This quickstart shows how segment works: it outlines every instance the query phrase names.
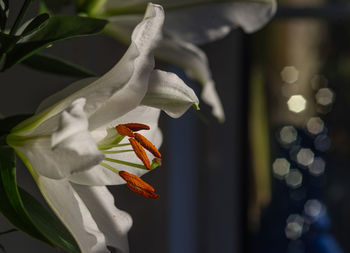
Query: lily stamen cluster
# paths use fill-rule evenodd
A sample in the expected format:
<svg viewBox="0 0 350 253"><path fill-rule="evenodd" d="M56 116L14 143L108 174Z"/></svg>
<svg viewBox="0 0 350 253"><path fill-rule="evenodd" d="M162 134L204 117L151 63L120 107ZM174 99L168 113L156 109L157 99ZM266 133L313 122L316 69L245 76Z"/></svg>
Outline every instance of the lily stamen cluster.
<svg viewBox="0 0 350 253"><path fill-rule="evenodd" d="M136 123L129 123L127 124L121 124L117 126L116 127L117 132L121 135L130 137L129 141L134 151L137 156L143 163L145 167L149 170L151 169L151 165L149 160L146 154L145 149L152 153L155 157L160 159L161 155L157 148L152 144L152 142L147 139L147 138L140 134L135 132L142 130L148 130L151 128L150 127L144 124Z"/></svg>
<svg viewBox="0 0 350 253"><path fill-rule="evenodd" d="M142 130L150 130L150 127L148 125L137 123L129 123L125 124L120 124L115 127L119 135L131 137L128 139L134 151L137 156L143 163L147 170L151 170L152 167L149 160L147 155L145 149L152 153L155 157L152 162L152 166L154 164L160 165L161 154L152 142L142 135L136 132ZM158 194L154 193L154 188L148 184L138 177L130 173L123 171L119 171L118 173L127 183L129 189L137 193L148 198L159 198Z"/></svg>

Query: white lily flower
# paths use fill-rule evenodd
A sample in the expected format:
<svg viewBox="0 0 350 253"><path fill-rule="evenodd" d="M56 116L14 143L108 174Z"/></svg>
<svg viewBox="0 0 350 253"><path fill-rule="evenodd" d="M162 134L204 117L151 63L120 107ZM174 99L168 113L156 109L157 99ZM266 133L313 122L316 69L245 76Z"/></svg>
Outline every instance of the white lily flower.
<svg viewBox="0 0 350 253"><path fill-rule="evenodd" d="M167 13L163 31L165 36L160 43L156 51L156 56L163 60L176 65L184 69L190 77L194 78L202 84L203 88L201 96L204 101L211 106L213 115L219 119L219 121L224 121L225 117L221 102L215 88L215 84L212 78L208 60L204 52L196 46L217 40L225 36L234 28L241 27L245 32L250 33L254 32L264 26L273 16L276 10L276 0L231 0L223 1L211 0L207 1L199 0L159 0L158 2L163 5ZM107 18L110 22L106 28L106 32L117 39L127 43L132 30L141 18L141 14L145 7L147 2L146 0L77 0L78 6L92 16Z"/></svg>
<svg viewBox="0 0 350 253"><path fill-rule="evenodd" d="M15 127L7 139L8 144L13 147L30 171L44 197L52 209L74 237L80 248L82 253L94 253L109 252L107 246L115 248L122 252L128 252L127 234L133 222L129 214L116 208L114 204L114 199L105 186L128 183L129 188L147 197L158 197L153 188L137 178L159 164L160 153L155 151L161 145L162 135L158 125L158 119L161 109L173 117L179 117L192 105L198 105L198 99L192 90L179 78L174 74L154 69L154 61L153 52L160 39L164 16L163 8L159 5L149 4L143 20L137 25L132 34L131 44L124 56L112 69L100 78L88 78L74 83L41 103L36 114ZM153 164L146 164L155 156ZM143 128L142 134L133 133ZM124 135L131 135L128 142ZM143 147L152 152L146 154Z"/></svg>

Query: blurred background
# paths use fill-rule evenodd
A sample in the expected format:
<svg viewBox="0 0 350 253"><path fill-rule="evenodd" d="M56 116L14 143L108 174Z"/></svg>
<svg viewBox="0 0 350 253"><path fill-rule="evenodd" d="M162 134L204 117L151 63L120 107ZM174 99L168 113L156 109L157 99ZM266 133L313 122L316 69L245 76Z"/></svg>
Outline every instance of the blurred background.
<svg viewBox="0 0 350 253"><path fill-rule="evenodd" d="M252 57L250 81L249 114L249 154L252 158L246 180L248 184L247 189L247 235L244 246L247 252L286 252L291 253L314 252L350 252L350 247L348 239L349 229L349 145L349 52L348 41L349 1L295 1L279 1L280 7L276 18L264 30L250 38Z"/></svg>
<svg viewBox="0 0 350 253"><path fill-rule="evenodd" d="M226 122L220 125L210 114L210 109L202 102L200 113L190 109L183 118L174 120L163 114L160 123L164 136L164 142L161 150L165 157L161 167L144 176L145 180L154 186L162 198L156 200L149 200L130 192L126 186L114 186L109 188L115 196L117 207L130 213L135 221L129 235L131 253L143 252L196 253L236 252L253 253L263 252L276 253L304 253L308 252L327 253L350 252L350 243L347 239L350 229L350 144L350 120L348 116L350 109L350 1L302 0L281 1L276 17L262 30L252 35L247 35L237 29L224 39L201 47L207 53L215 82L226 112ZM6 116L22 113L33 113L42 99L72 83L75 79L36 71L20 65L0 74L0 111ZM100 35L58 43L46 51L84 66L100 74L104 73L120 59L127 47L107 37ZM0 235L0 244L9 252L60 252L41 243L20 232ZM18 170L18 180L23 187L40 198L34 183L23 165ZM200 94L200 85L188 79L180 69L157 62L159 68L177 73ZM13 228L1 216L0 221L0 232Z"/></svg>

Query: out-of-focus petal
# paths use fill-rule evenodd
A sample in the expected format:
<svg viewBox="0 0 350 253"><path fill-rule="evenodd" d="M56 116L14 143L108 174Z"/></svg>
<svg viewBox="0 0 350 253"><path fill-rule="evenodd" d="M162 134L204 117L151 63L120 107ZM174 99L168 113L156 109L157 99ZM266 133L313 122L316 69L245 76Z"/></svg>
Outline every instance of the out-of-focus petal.
<svg viewBox="0 0 350 253"><path fill-rule="evenodd" d="M112 195L105 186L97 186L93 187L74 184L71 184L88 209L100 230L104 235L106 240L106 244L118 250L117 252L122 252L124 253L129 252L129 248L128 243L127 234L130 229L132 225L132 220L131 216L127 213L115 207L114 203L114 199Z"/></svg>
<svg viewBox="0 0 350 253"><path fill-rule="evenodd" d="M167 15L164 27L168 34L179 39L196 44L203 44L222 38L228 34L233 28L240 27L246 32L250 33L259 29L267 23L273 16L276 10L276 0L247 0L245 1L233 1L217 2L213 1L206 4L194 4L187 7L167 11Z"/></svg>
<svg viewBox="0 0 350 253"><path fill-rule="evenodd" d="M204 102L211 106L213 115L220 121L224 121L225 117L223 107L216 91L214 82L212 78L211 73L209 66L208 60L204 52L193 44L177 39L172 39L167 37L163 38L156 51L156 56L163 60L174 64L184 69L188 75L196 79L202 84L203 88L201 96Z"/></svg>
<svg viewBox="0 0 350 253"><path fill-rule="evenodd" d="M163 29L173 36L179 39L196 44L201 44L210 42L224 37L233 29L239 27L248 33L254 32L262 27L274 16L277 6L276 0L233 0L229 1L177 0L164 0L159 2L165 8L167 15ZM111 17L112 24L108 28L114 31L123 38L127 38L128 30L130 31L140 19L140 15L134 14L142 11L145 7L147 1L142 0L128 1L123 1L107 0L103 12L106 17ZM116 20L112 19L116 16Z"/></svg>

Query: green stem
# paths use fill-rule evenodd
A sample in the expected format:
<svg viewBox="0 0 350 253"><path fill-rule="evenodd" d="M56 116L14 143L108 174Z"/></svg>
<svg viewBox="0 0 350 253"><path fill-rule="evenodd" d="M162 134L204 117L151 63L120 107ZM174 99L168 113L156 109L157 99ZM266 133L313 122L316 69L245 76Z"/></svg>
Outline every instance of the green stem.
<svg viewBox="0 0 350 253"><path fill-rule="evenodd" d="M108 169L117 174L119 174L119 171L113 167L105 163L101 162L100 165Z"/></svg>
<svg viewBox="0 0 350 253"><path fill-rule="evenodd" d="M11 29L10 34L10 35L14 35L15 34L22 23L22 21L29 6L33 0L25 0L21 9L16 19L14 24Z"/></svg>
<svg viewBox="0 0 350 253"><path fill-rule="evenodd" d="M119 153L130 152L135 151L131 149L129 150L125 150L111 151L102 151L104 150L100 151L104 154L114 154Z"/></svg>
<svg viewBox="0 0 350 253"><path fill-rule="evenodd" d="M129 166L138 168L147 170L145 166L140 164L137 164L133 163L120 160L116 159L108 158L106 158L103 160L115 163Z"/></svg>
<svg viewBox="0 0 350 253"><path fill-rule="evenodd" d="M106 150L111 148L120 147L132 145L129 143L125 143L123 144L110 144L106 145L108 144L102 145L98 145L98 146L101 151Z"/></svg>
<svg viewBox="0 0 350 253"><path fill-rule="evenodd" d="M120 147L132 145L129 143L125 143L123 144L118 144L113 147Z"/></svg>

